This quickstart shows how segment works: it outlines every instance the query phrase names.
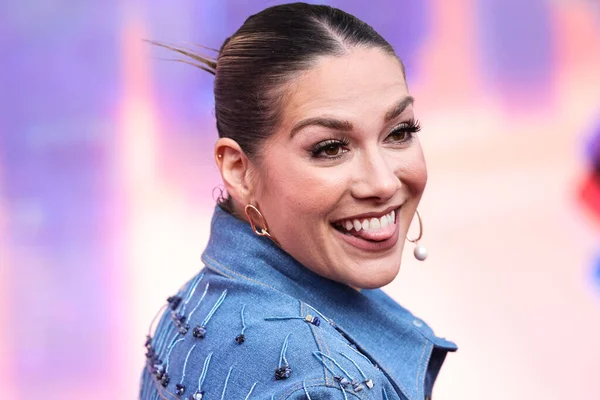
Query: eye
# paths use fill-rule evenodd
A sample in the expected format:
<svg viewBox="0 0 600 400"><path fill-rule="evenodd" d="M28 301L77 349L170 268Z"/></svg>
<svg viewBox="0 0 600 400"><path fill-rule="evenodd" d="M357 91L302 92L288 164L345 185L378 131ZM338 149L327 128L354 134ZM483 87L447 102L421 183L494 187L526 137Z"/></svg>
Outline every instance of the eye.
<svg viewBox="0 0 600 400"><path fill-rule="evenodd" d="M318 143L314 145L312 149L312 153L313 157L320 158L334 159L342 156L342 154L347 152L348 150L349 141L346 140L330 139Z"/></svg>
<svg viewBox="0 0 600 400"><path fill-rule="evenodd" d="M394 128L391 132L386 139L386 141L397 143L403 143L412 140L415 134L421 130L420 123L416 120L412 119L412 120L402 123Z"/></svg>

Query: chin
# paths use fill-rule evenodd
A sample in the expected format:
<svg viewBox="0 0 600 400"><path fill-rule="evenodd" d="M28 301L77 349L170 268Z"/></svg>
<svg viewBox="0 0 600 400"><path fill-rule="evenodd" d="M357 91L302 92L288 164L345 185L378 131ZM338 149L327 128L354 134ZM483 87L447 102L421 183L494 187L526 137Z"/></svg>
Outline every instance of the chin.
<svg viewBox="0 0 600 400"><path fill-rule="evenodd" d="M391 265L388 267L382 269L380 264L373 268L366 268L356 275L357 276L348 277L343 282L350 286L359 289L377 289L387 285L393 281L398 275L400 268L399 262L397 265ZM373 272L365 272L370 270Z"/></svg>

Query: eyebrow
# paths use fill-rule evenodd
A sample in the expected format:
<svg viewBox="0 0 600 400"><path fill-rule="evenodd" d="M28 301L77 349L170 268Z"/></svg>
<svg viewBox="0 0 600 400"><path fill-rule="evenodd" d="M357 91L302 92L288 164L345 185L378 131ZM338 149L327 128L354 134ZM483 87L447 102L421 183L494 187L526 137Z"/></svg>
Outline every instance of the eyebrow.
<svg viewBox="0 0 600 400"><path fill-rule="evenodd" d="M407 96L401 100L392 108L385 114L384 121L387 123L402 114L406 108L414 103L414 98L411 96Z"/></svg>
<svg viewBox="0 0 600 400"><path fill-rule="evenodd" d="M339 120L334 118L324 117L314 117L305 119L296 124L291 130L290 135L292 137L298 132L303 129L309 126L319 126L339 131L350 131L353 129L353 125L348 121Z"/></svg>
<svg viewBox="0 0 600 400"><path fill-rule="evenodd" d="M353 130L353 125L350 121L340 120L329 117L313 117L302 120L293 127L290 132L290 136L292 137L301 130L309 126L319 126L334 130L346 132ZM414 103L414 98L411 96L407 96L401 100L388 111L385 113L384 122L387 123L402 114L408 106Z"/></svg>

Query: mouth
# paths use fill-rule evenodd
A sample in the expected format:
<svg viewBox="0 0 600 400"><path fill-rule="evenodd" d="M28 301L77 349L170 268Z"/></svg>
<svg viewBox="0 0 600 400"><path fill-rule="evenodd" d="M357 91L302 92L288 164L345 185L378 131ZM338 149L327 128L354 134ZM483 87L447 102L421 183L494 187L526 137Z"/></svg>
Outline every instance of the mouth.
<svg viewBox="0 0 600 400"><path fill-rule="evenodd" d="M353 246L363 250L379 251L388 249L394 246L398 239L398 213L402 207L398 207L380 215L372 215L361 217L355 217L336 221L331 224L337 233L339 233L343 240Z"/></svg>

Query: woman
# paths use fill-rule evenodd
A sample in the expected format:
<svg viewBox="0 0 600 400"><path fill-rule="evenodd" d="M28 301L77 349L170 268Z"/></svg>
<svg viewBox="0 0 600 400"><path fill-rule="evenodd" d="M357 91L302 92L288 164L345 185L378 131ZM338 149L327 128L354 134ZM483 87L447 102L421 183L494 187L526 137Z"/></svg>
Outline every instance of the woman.
<svg viewBox="0 0 600 400"><path fill-rule="evenodd" d="M214 89L218 139L213 153L229 197L215 208L209 243L202 257L205 268L164 305L166 309L153 335L146 340L148 362L142 377L141 398L230 399L427 399L447 352L456 350L455 344L435 336L430 328L378 289L392 281L399 272L404 240L427 181L425 162L416 133L420 130L405 80L403 66L390 45L367 24L350 15L330 7L297 3L272 7L248 18L242 27L224 43L215 62L178 48L201 68L216 75ZM414 256L424 260L427 251L417 245Z"/></svg>

